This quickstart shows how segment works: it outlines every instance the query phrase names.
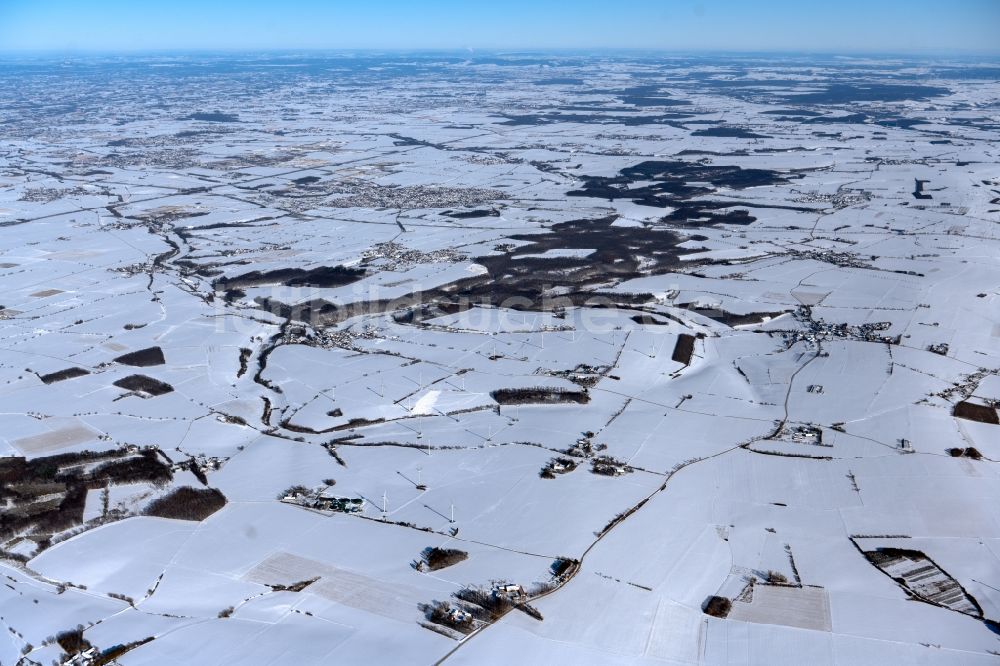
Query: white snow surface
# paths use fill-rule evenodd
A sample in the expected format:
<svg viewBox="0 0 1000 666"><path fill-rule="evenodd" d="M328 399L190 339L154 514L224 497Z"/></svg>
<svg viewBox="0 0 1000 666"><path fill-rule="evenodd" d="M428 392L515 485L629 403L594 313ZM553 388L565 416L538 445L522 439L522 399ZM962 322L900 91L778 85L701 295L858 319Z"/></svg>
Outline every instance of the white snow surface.
<svg viewBox="0 0 1000 666"><path fill-rule="evenodd" d="M174 462L214 460L202 472L174 463L171 480L90 486L76 522L39 535L17 526L3 533L0 664L77 664L54 637L79 626L98 654L123 645L117 664L149 664L835 664L994 664L1000 651L1000 426L953 415L963 400L995 414L1000 398L1000 84L956 61L739 62L724 59L554 58L543 69L510 55L450 62L392 55L364 65L344 57L287 68L209 60L189 75L149 73L194 64L141 58L110 104L111 63L45 76L15 67L0 71L0 84L39 105L0 108L0 389L3 465L126 447L153 447ZM935 563L934 581L960 586L969 599L947 606L922 597L933 585L906 587L868 560L881 549L918 551ZM218 489L227 504L201 521L143 515L150 502L184 486ZM456 596L497 581L522 585L543 620L516 609L491 619ZM439 602L476 611L470 634L432 624L430 608ZM125 391L114 383L138 373L171 385L164 395ZM113 359L151 346L162 349L165 364L134 368ZM422 561L429 548L459 549L467 558L432 572ZM2 516L24 516L16 479L3 476ZM319 497L364 500L357 514L315 503ZM732 602L727 618L704 612L713 595ZM901 100L891 91L912 72L923 73ZM63 381L42 381L70 367L87 371ZM609 455L621 474L593 473Z"/></svg>

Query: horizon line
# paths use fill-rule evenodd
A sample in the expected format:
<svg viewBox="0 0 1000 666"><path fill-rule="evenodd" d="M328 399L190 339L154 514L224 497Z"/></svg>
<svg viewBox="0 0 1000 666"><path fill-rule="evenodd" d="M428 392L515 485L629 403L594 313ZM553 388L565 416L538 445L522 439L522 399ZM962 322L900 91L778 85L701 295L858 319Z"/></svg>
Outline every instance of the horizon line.
<svg viewBox="0 0 1000 666"><path fill-rule="evenodd" d="M679 48L632 46L553 47L539 46L507 47L500 46L424 47L394 47L279 46L215 47L186 46L180 47L128 48L94 48L86 47L64 48L23 48L7 49L0 47L0 55L134 55L191 54L346 53L421 53L450 54L463 53L471 56L477 53L496 55L537 54L553 53L578 55L608 53L649 53L679 55L753 55L874 56L990 56L1000 58L1000 50L940 48L912 49L830 49L784 48L757 49Z"/></svg>

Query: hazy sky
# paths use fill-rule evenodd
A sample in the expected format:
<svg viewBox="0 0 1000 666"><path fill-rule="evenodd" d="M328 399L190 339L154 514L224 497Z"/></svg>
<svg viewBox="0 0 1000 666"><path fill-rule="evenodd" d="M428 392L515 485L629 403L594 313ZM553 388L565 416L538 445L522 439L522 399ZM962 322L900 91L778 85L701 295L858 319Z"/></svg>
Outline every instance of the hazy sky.
<svg viewBox="0 0 1000 666"><path fill-rule="evenodd" d="M800 50L858 52L956 51L1000 53L1000 0L566 0L561 2L541 0L272 0L0 0L0 51L33 50L85 50L374 48L489 49L560 48L647 48L673 50Z"/></svg>

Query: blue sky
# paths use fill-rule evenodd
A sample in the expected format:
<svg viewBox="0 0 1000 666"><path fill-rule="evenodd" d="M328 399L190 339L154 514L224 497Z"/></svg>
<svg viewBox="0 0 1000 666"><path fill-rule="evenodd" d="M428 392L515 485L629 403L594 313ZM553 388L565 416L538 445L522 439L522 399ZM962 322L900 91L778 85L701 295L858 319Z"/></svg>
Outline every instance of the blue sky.
<svg viewBox="0 0 1000 666"><path fill-rule="evenodd" d="M675 50L874 52L1000 52L1000 0L574 0L556 1L490 0L280 0L0 0L0 51L39 50L274 49L430 49L633 48Z"/></svg>

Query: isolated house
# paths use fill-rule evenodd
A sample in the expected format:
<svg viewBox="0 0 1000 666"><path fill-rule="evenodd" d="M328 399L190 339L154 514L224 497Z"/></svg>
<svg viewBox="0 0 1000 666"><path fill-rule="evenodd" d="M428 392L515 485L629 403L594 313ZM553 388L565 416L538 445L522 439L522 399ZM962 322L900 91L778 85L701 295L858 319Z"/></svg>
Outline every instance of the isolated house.
<svg viewBox="0 0 1000 666"><path fill-rule="evenodd" d="M465 624L471 622L472 618L472 614L459 608L452 607L448 609L447 617L450 622L454 624Z"/></svg>

